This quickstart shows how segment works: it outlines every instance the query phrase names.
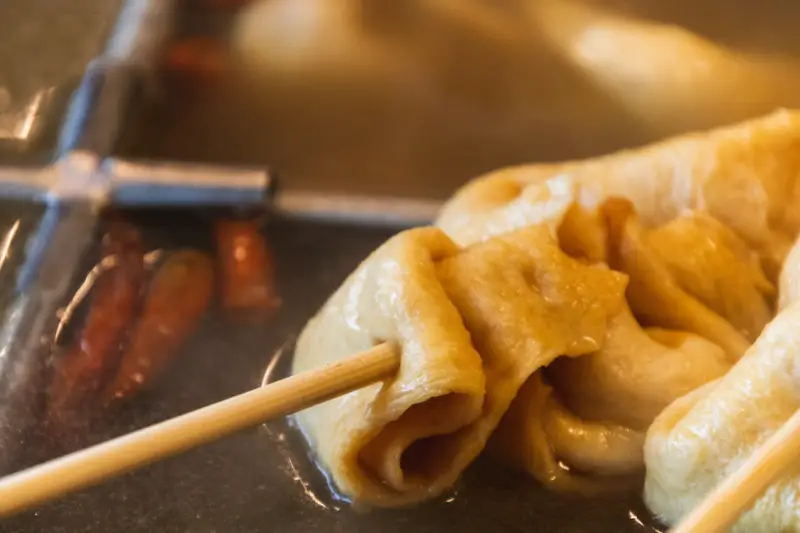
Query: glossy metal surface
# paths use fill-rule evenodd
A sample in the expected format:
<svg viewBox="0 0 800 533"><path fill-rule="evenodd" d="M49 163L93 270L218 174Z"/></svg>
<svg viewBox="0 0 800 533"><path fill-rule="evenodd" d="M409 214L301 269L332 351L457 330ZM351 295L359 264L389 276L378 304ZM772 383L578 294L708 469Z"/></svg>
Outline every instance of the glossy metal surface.
<svg viewBox="0 0 800 533"><path fill-rule="evenodd" d="M67 198L102 204L150 206L163 205L236 205L263 206L269 201L273 184L268 172L166 162L129 162L111 157L119 136L137 99L155 91L155 72L166 41L173 29L174 2L163 0L128 0L123 3L109 4L84 23L97 23L101 14L105 14L105 29L118 13L116 24L103 50L101 39L95 42L98 53L83 59L85 70L65 112L58 135L58 145L51 148L59 158L54 164L25 168L12 166L0 167L0 197L24 198L39 201ZM35 109L22 118L14 114L2 115L2 87L0 87L0 130L6 117L9 129L31 132L37 126ZM32 5L27 10L18 8L6 13L19 24L30 24L38 6ZM13 69L0 69L0 76L14 76ZM59 61L59 56L39 58L42 62ZM71 46L68 53L79 56L80 49ZM36 100L38 106L44 105L43 97ZM77 63L81 57L69 58ZM0 166L4 163L0 153Z"/></svg>
<svg viewBox="0 0 800 533"><path fill-rule="evenodd" d="M121 206L223 206L265 206L270 198L273 185L271 175L265 170L164 162L152 163L110 159L105 161L102 170L110 182L109 202Z"/></svg>
<svg viewBox="0 0 800 533"><path fill-rule="evenodd" d="M270 203L274 187L274 180L268 171L264 170L171 162L136 162L109 158L102 161L92 153L75 150L54 164L43 167L0 167L0 198L27 200L35 202L66 200L78 200L92 203L99 207L111 204L128 207L188 206L192 207L227 206L262 208Z"/></svg>
<svg viewBox="0 0 800 533"><path fill-rule="evenodd" d="M429 224L434 220L441 205L439 201L414 198L338 195L325 192L290 191L277 195L274 208L286 217L327 221L334 220L373 225L396 227L413 226Z"/></svg>
<svg viewBox="0 0 800 533"><path fill-rule="evenodd" d="M591 0L582 5L554 0L549 11L530 10L547 2L462 0L270 0L280 8L261 22L267 51L259 68L235 53L223 82L190 94L156 75L167 35L203 34L228 39L236 13L200 9L200 2L129 0L109 42L105 43L121 2L5 0L0 13L0 164L37 163L40 167L0 169L0 198L30 198L32 205L0 204L0 474L256 387L276 350L290 356L292 338L353 267L396 229L430 221L441 201L473 176L503 165L588 156L637 145L680 131L731 121L778 105L797 105L800 40L795 27L800 3L752 0L732 4L719 0ZM162 385L90 434L75 435L72 442L54 442L34 423L48 351L42 345L55 332L56 312L91 265L97 209L108 202L133 206L232 204L256 206L272 199L273 181L267 172L238 169L274 169L283 177L268 235L273 244L283 305L272 321L250 326L232 323L216 309L186 349L185 358ZM278 424L243 434L2 523L1 533L145 531L185 532L240 531L329 532L547 531L617 532L654 530L635 492L585 500L548 493L530 480L480 460L450 497L409 510L363 512L335 499L291 428ZM209 219L195 209L165 214L149 210L132 214L145 231L150 248L212 247ZM339 54L331 24L339 24L358 45L356 54ZM324 22L322 1L355 17ZM703 50L722 51L721 67L695 60ZM172 7L184 8L175 20Z"/></svg>
<svg viewBox="0 0 800 533"><path fill-rule="evenodd" d="M59 128L73 90L79 85L87 64L101 53L113 26L121 0L25 0L0 2L0 123L0 164L25 163L43 163L54 156Z"/></svg>
<svg viewBox="0 0 800 533"><path fill-rule="evenodd" d="M89 206L49 207L3 202L2 226L3 238L0 247L0 308L2 315L2 327L0 331L0 430L0 471L7 472L21 459L21 452L26 446L28 432L37 420L44 368L47 354L44 349L55 324L56 312L72 283L72 278L86 247L92 242L95 216Z"/></svg>
<svg viewBox="0 0 800 533"><path fill-rule="evenodd" d="M36 167L0 167L0 198L9 199L16 199L34 201L45 201L49 191L53 184L54 179L47 167L42 168Z"/></svg>

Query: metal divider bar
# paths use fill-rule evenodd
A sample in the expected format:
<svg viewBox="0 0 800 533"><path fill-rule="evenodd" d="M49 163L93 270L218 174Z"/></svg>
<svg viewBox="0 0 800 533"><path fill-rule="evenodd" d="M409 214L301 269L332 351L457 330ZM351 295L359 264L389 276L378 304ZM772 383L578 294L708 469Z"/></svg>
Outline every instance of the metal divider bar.
<svg viewBox="0 0 800 533"><path fill-rule="evenodd" d="M285 216L297 218L314 219L351 223L366 223L371 225L394 226L414 226L430 224L434 221L441 205L439 201L411 198L359 196L320 192L279 191L274 202L277 211Z"/></svg>

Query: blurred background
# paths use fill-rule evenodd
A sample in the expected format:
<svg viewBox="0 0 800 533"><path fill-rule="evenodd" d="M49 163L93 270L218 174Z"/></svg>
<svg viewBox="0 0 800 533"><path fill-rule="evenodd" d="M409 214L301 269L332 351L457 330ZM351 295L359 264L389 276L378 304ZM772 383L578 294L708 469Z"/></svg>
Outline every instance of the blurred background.
<svg viewBox="0 0 800 533"><path fill-rule="evenodd" d="M791 1L643 0L181 0L174 40L164 54L156 86L131 108L117 152L121 156L225 163L268 164L280 173L288 189L444 199L469 178L503 165L591 156L641 144L679 132L732 122L783 106L795 106L800 98L800 35L796 30L800 4ZM121 3L107 0L5 0L0 9L0 162L39 161L51 152L63 108L89 60L103 49Z"/></svg>
<svg viewBox="0 0 800 533"><path fill-rule="evenodd" d="M79 84L88 63L102 52L120 9L122 0L5 0L0 3L0 165L42 164L52 157L57 142L59 129L71 96Z"/></svg>

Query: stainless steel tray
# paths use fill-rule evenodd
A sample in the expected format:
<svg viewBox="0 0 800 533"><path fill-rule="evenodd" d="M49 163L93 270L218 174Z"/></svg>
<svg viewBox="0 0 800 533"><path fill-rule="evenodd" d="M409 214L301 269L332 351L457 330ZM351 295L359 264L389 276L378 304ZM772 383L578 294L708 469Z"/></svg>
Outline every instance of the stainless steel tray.
<svg viewBox="0 0 800 533"><path fill-rule="evenodd" d="M29 107L43 87L55 87L49 110L32 112L31 137L0 145L0 237L0 475L258 386L265 366L279 350L290 355L293 336L356 264L394 231L431 220L440 202L465 180L494 167L521 162L584 156L645 142L653 137L635 117L589 87L576 74L544 57L527 88L545 87L535 120L513 123L514 107L492 108L478 93L460 92L457 84L436 86L433 100L411 100L410 118L395 110L355 127L348 142L304 136L317 125L348 127L348 112L358 112L356 101L331 114L295 125L290 116L276 117L243 98L235 77L198 99L186 98L159 75L159 59L173 38L199 34L226 35L231 15L200 9L198 1L56 2L9 0L0 5L0 43L0 87L14 85L13 110ZM291 427L275 423L241 434L0 523L2 533L150 531L181 532L332 531L363 532L436 531L572 531L593 532L658 530L635 493L610 495L589 500L550 494L529 479L480 460L450 496L409 510L362 512L334 498ZM275 252L282 307L272 320L258 325L233 325L215 308L185 350L186 355L160 386L90 433L75 436L74 442L52 442L39 428L36 409L46 357L42 339L52 337L58 313L92 263L104 207L120 209L142 229L149 248L211 247L210 220L220 208L262 209L270 213L265 232ZM718 2L618 2L607 3L618 10L681 24L738 49L796 55L800 47L789 22L797 7L755 3L735 13ZM456 81L479 83L492 60L463 67ZM42 54L5 53L36 44ZM57 55L79 40L82 53ZM24 70L34 80L16 83ZM411 119L403 135L391 133ZM4 115L0 93L0 131Z"/></svg>

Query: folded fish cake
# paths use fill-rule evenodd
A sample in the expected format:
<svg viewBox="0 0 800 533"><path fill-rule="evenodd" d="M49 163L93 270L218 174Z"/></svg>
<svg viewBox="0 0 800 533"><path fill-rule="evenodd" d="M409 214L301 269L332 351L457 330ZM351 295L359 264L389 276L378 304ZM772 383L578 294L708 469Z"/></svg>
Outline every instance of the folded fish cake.
<svg viewBox="0 0 800 533"><path fill-rule="evenodd" d="M701 502L719 483L735 471L776 431L800 408L800 373L797 368L800 357L800 304L794 303L770 323L750 350L727 375L677 400L658 416L648 431L645 448L645 459L647 471L644 495L646 504L657 515L670 524L674 524ZM772 485L740 519L731 531L752 533L784 531L800 531L800 515L797 511L797 498L800 491L800 479L795 471L789 471L784 479Z"/></svg>
<svg viewBox="0 0 800 533"><path fill-rule="evenodd" d="M306 410L296 416L319 461L344 495L358 502L382 506L399 506L438 496L455 482L462 471L486 448L555 490L580 490L636 472L646 465L653 508L671 518L697 487L683 495L676 492L681 483L694 483L693 458L670 474L670 462L683 459L657 447L669 437L660 411L668 412L716 379L729 380L734 366L773 315L774 281L800 225L800 216L791 207L800 193L800 113L781 111L763 118L702 134L693 134L592 160L518 167L497 172L466 186L444 208L435 228L412 229L389 240L356 270L307 325L298 342L293 371L297 373L388 342L399 352L402 361L396 377ZM781 307L797 294L795 275L785 270L781 280ZM779 318L759 337L758 346L775 333ZM709 453L711 443L696 443L697 458ZM691 429L680 437L691 442Z"/></svg>
<svg viewBox="0 0 800 533"><path fill-rule="evenodd" d="M385 506L402 505L429 498L446 490L478 455L521 386L538 369L562 354L577 355L597 350L602 344L610 317L618 313L623 303L625 277L602 266L588 266L564 255L547 227L531 227L461 250L438 229L426 228L402 232L376 251L345 282L304 330L298 342L293 371L298 372L347 356L381 342L392 342L401 353L401 367L395 379L351 393L296 415L319 460L344 495L358 501Z"/></svg>
<svg viewBox="0 0 800 533"><path fill-rule="evenodd" d="M674 402L658 416L648 431L645 446L646 478L644 495L647 506L669 524L675 523L694 508L721 482L734 472L800 408L800 302L796 285L799 270L800 240L791 251L782 272L780 287L780 313L768 325L742 359L722 378L697 389ZM731 531L753 533L780 531L800 531L800 516L797 505L800 483L798 472L790 469L784 478L771 486L739 520Z"/></svg>
<svg viewBox="0 0 800 533"><path fill-rule="evenodd" d="M523 165L499 170L467 183L445 206L436 222L457 242L465 244L529 224L532 218L542 223L563 217L564 195L568 196L584 208L594 209L611 197L625 198L633 203L645 227L661 225L675 219L686 209L706 211L757 249L774 277L800 228L800 212L793 207L800 198L800 112L781 110L763 117L706 132L686 134L644 147L580 161Z"/></svg>

